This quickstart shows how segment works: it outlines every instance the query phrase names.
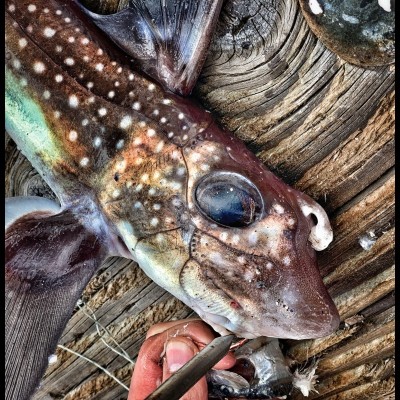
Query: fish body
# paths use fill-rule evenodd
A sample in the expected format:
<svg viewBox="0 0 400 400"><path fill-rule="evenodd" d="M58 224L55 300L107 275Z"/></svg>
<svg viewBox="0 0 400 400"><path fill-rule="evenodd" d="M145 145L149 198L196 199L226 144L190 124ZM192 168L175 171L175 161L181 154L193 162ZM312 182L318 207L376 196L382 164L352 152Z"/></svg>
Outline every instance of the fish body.
<svg viewBox="0 0 400 400"><path fill-rule="evenodd" d="M252 338L260 336L301 339L327 335L338 327L339 316L318 272L314 249L321 250L332 241L332 232L326 215L322 208L306 195L288 186L268 170L240 141L214 121L210 113L202 109L192 100L178 96L136 70L136 63L122 52L95 26L74 1L34 1L6 1L6 130L56 194L61 204L59 214L50 211L31 214L6 232L6 274L12 299L25 284L29 291L45 293L66 284L71 292L67 308L60 299L60 326L48 345L50 350L72 310L73 299L78 298L84 286L106 256L117 255L135 260L150 278L191 307L220 334L232 332L241 337ZM62 224L67 227L82 225L80 247L73 248L72 237L67 250L55 234L54 247L41 247L42 262L21 261L21 253L30 249L18 243L19 230L29 225L31 241ZM66 251L66 266L60 261L55 268L45 267L57 251ZM79 286L73 279L78 276L73 255L78 249L87 255L86 261L79 265Z"/></svg>

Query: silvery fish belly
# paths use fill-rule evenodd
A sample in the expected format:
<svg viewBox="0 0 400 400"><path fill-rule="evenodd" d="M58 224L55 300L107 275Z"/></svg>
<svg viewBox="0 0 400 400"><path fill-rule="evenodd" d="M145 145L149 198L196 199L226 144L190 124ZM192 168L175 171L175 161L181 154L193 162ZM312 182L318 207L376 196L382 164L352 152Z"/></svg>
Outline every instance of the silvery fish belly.
<svg viewBox="0 0 400 400"><path fill-rule="evenodd" d="M264 336L300 339L324 336L334 331L339 323L338 312L323 283L316 264L315 250L324 250L332 240L332 232L325 211L308 196L288 186L274 175L237 139L213 120L211 115L192 101L167 91L169 87L181 93L189 92L194 78L181 80L163 71L159 83L141 75L137 69L153 70L127 56L92 22L90 15L73 1L6 1L6 128L22 151L58 196L61 206L36 199L7 201L6 260L6 277L10 319L17 321L16 312L30 306L36 319L27 331L39 329L48 340L46 353L52 350L86 283L107 256L118 255L135 260L154 281L191 307L217 331L223 334L230 332L245 338ZM201 25L211 30L209 22L218 19L214 2L200 2L210 11L205 13L188 1L176 12L168 8L169 17L154 23L180 18L190 24L193 19L208 20L191 31L191 52L201 51L190 71L199 72L211 34L202 37ZM177 49L162 58L176 72L181 66L175 65ZM55 322L46 330L48 308L53 306ZM184 34L180 30L176 35L178 45L185 48ZM132 19L143 15L131 3ZM184 24L170 24L177 29L187 32ZM8 336L14 352L12 327ZM190 65L190 51L183 65ZM44 292L49 300L42 304ZM172 2L159 7L173 7Z"/></svg>

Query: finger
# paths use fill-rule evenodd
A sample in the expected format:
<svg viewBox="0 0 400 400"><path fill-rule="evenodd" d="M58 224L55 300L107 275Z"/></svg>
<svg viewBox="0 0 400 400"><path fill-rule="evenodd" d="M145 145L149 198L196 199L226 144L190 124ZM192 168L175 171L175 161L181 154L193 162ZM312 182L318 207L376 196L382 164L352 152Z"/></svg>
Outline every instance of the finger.
<svg viewBox="0 0 400 400"><path fill-rule="evenodd" d="M197 346L188 338L178 336L169 340L166 345L165 359L163 365L163 381L164 381L177 371L192 358L197 354L199 350ZM181 400L207 400L208 396L208 392L207 383L205 377L202 377L189 391L182 396Z"/></svg>
<svg viewBox="0 0 400 400"><path fill-rule="evenodd" d="M129 391L128 400L143 400L157 388L162 381L162 367L160 362L164 348L165 339L160 337L151 337L144 342L139 352L132 377Z"/></svg>
<svg viewBox="0 0 400 400"><path fill-rule="evenodd" d="M181 336L190 337L196 344L199 348L201 350L215 338L215 333L211 330L209 326L199 319L190 319L183 321L172 321L170 322L157 324L150 328L149 333L154 335L162 334L166 341L171 337ZM232 352L229 352L226 356L217 363L213 368L218 369L229 369L236 363L236 359Z"/></svg>

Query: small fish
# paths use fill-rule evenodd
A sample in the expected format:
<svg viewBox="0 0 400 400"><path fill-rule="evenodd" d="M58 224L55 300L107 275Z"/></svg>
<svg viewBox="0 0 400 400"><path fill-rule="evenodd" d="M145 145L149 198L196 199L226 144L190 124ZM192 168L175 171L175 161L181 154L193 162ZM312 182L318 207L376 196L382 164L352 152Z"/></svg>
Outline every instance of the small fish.
<svg viewBox="0 0 400 400"><path fill-rule="evenodd" d="M130 3L132 26L137 27L138 48L154 45L153 55L140 61L120 50L110 38L115 38L116 32L106 28L120 16L101 22L74 1L40 0L7 0L6 9L6 129L25 155L58 197L60 205L42 198L16 198L6 200L6 399L26 399L37 386L74 307L87 283L105 259L115 255L135 260L151 279L195 310L201 318L222 335L232 332L240 337L251 338L262 336L299 339L320 337L334 332L339 322L338 312L319 275L314 251L326 248L332 240L332 231L324 210L308 196L288 186L273 174L234 136L215 122L209 112L200 108L194 101L171 92L189 93L200 70L222 1L154 2L151 9L139 1ZM120 37L130 37L121 26Z"/></svg>

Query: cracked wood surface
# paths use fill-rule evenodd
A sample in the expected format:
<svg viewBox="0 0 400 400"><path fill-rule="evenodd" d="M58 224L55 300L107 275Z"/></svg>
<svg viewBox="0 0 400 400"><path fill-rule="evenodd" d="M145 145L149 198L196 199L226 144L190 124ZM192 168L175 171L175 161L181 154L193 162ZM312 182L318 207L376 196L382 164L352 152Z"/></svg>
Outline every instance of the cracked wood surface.
<svg viewBox="0 0 400 400"><path fill-rule="evenodd" d="M344 62L324 47L310 31L295 0L250 2L227 0L203 71L193 95L226 126L247 143L250 149L272 170L284 180L310 195L324 206L330 216L335 237L328 249L318 255L321 274L339 309L343 322L339 330L326 338L304 341L285 341L282 346L294 365L304 366L319 358L317 392L308 398L336 400L373 398L388 399L394 398L394 156L394 65L366 70ZM133 362L149 326L160 321L185 318L192 313L190 309L153 283L131 260L112 258L105 262L96 276L91 280L82 297L83 306L77 307L60 340L61 344L95 361L128 385L134 364L114 353L104 342L115 347L111 335ZM57 362L49 366L35 399L126 399L127 392L97 367L63 349L57 349ZM36 195L55 197L6 134L5 196ZM90 3L107 13L118 5L116 0ZM102 331L101 340L92 316L109 332ZM304 398L298 391L290 397L295 400Z"/></svg>

